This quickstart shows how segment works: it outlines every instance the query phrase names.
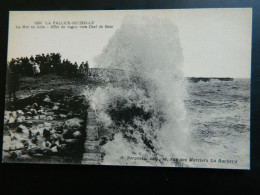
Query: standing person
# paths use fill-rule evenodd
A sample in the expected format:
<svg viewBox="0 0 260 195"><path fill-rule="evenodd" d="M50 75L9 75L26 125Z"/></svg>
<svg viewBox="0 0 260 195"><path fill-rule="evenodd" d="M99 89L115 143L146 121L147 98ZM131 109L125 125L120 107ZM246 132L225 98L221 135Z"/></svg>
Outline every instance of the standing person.
<svg viewBox="0 0 260 195"><path fill-rule="evenodd" d="M16 95L16 91L17 91L19 87L19 83L18 74L15 73L14 70L10 69L10 67L8 67L7 70L7 78L6 83L8 95L9 100L11 103L11 99L13 96L14 102L17 98Z"/></svg>
<svg viewBox="0 0 260 195"><path fill-rule="evenodd" d="M76 61L72 67L72 71L73 75L77 74L77 71L78 65Z"/></svg>
<svg viewBox="0 0 260 195"><path fill-rule="evenodd" d="M34 76L38 76L36 75L40 74L40 65L36 63L34 63L32 67L33 68L33 72Z"/></svg>
<svg viewBox="0 0 260 195"><path fill-rule="evenodd" d="M89 66L88 61L86 61L84 69L85 69L85 73L88 77L89 70Z"/></svg>
<svg viewBox="0 0 260 195"><path fill-rule="evenodd" d="M79 72L81 75L84 74L85 70L84 69L84 63L82 62L79 68Z"/></svg>

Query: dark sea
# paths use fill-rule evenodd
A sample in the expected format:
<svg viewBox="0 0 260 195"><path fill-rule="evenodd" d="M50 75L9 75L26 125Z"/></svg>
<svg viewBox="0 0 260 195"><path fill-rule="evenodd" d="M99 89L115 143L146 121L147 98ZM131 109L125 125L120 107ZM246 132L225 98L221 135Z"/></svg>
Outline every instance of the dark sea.
<svg viewBox="0 0 260 195"><path fill-rule="evenodd" d="M191 130L191 145L194 157L198 159L198 157L216 160L216 163L194 164L194 166L233 168L237 168L248 169L250 163L249 159L250 155L250 88L250 79L235 79L232 81L220 81L215 79L208 82L201 81L196 83L189 82L187 89L187 98L185 101L187 112L187 120L189 121ZM219 160L224 160L223 163Z"/></svg>

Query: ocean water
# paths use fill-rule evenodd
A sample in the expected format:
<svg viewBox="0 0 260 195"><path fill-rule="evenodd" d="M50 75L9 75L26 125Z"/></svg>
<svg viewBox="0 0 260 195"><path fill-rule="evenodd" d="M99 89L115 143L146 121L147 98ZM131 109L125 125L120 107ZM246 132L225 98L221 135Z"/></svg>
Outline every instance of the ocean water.
<svg viewBox="0 0 260 195"><path fill-rule="evenodd" d="M229 81L212 80L208 82L200 82L196 83L186 82L183 71L183 60L182 49L177 26L170 21L157 18L129 16L124 19L119 30L112 36L107 45L95 60L97 68L122 70L120 74L105 75L101 76L107 85L98 87L94 89L86 89L84 93L89 101L92 108L96 111L98 123L102 124L104 135L108 141L101 147L105 155L102 163L110 165L170 166L225 168L249 168L249 90L250 86L249 79Z"/></svg>
<svg viewBox="0 0 260 195"><path fill-rule="evenodd" d="M217 163L196 163L192 166L235 168L249 168L250 144L249 140L250 136L250 79L236 79L233 81L219 81L215 80L208 82L188 83L187 90L188 95L186 96L185 103L187 111L187 119L190 123L191 137L191 150L194 152L189 156L194 156L194 158L201 158L216 159ZM218 163L219 159L232 160L237 160L237 163Z"/></svg>

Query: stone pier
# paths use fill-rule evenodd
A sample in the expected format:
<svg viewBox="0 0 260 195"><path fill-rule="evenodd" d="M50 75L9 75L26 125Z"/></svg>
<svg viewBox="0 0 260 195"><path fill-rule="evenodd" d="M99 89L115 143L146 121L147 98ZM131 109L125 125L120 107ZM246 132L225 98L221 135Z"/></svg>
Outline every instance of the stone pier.
<svg viewBox="0 0 260 195"><path fill-rule="evenodd" d="M98 125L96 121L96 116L95 112L91 107L90 109L89 107L87 116L86 133L86 140L84 145L85 151L85 152L83 155L82 164L100 165L101 163L101 155L100 148L99 144Z"/></svg>

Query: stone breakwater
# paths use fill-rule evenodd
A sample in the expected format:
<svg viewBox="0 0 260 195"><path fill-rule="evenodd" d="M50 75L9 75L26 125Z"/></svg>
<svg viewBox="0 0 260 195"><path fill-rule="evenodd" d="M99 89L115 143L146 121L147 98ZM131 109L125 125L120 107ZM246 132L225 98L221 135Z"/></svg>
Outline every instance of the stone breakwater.
<svg viewBox="0 0 260 195"><path fill-rule="evenodd" d="M82 155L84 151L84 144L86 135L85 130L86 122L85 111L87 108L87 104L84 97L78 95L74 95L72 91L66 90L54 91L39 94L12 102L6 104L6 108L4 120L3 153L3 162L28 162L51 163L81 163Z"/></svg>
<svg viewBox="0 0 260 195"><path fill-rule="evenodd" d="M84 146L85 150L84 154L83 155L82 164L86 164L99 165L101 164L101 159L102 161L100 148L99 133L99 127L96 120L96 116L95 111L91 108L89 108L88 111L87 117L86 134L86 138Z"/></svg>

